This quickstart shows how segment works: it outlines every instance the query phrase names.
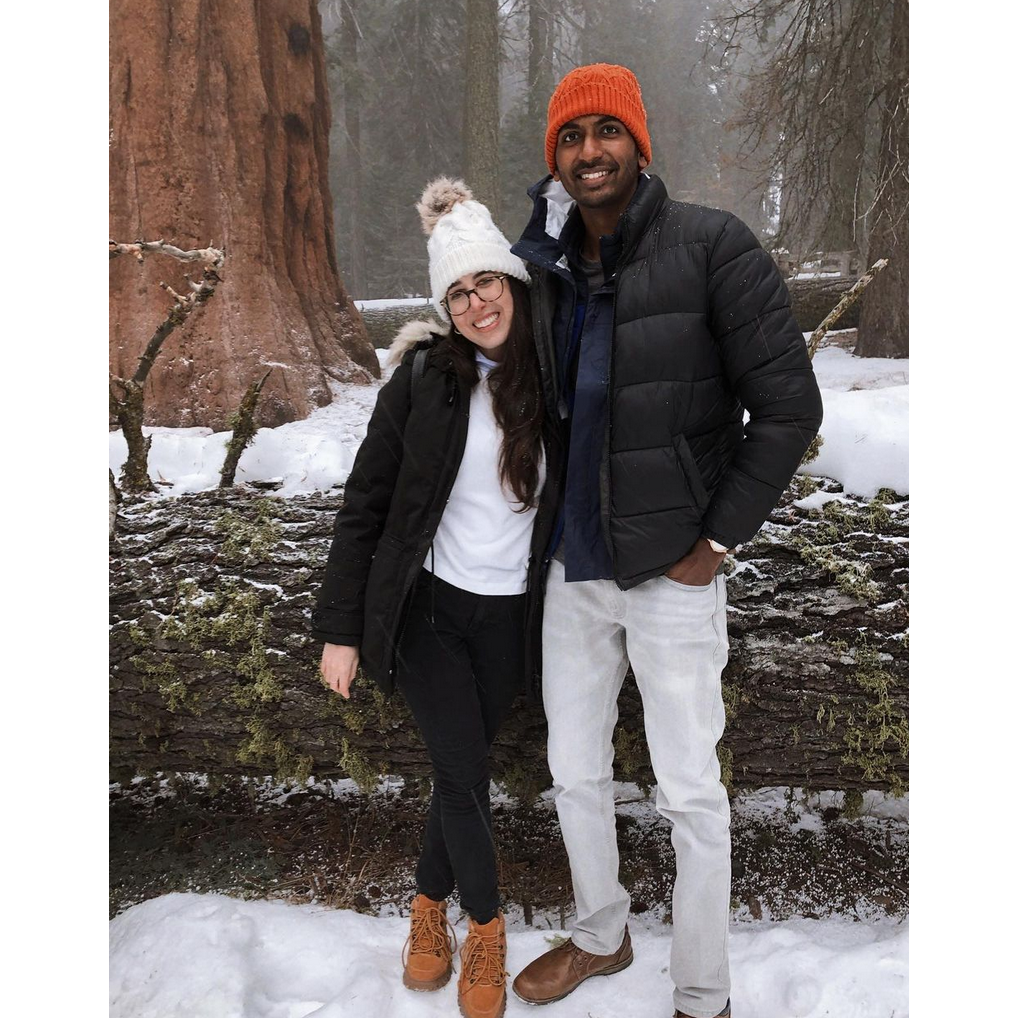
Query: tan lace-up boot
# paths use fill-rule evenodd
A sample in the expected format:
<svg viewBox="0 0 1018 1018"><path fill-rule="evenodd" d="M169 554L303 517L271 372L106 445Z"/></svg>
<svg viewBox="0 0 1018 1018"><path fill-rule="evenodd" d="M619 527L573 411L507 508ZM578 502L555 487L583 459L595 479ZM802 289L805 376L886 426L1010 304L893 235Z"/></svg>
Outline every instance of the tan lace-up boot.
<svg viewBox="0 0 1018 1018"><path fill-rule="evenodd" d="M481 926L470 919L467 938L461 953L461 969L458 986L459 1008L465 1018L501 1018L506 1008L506 944L504 916L500 913L488 923Z"/></svg>
<svg viewBox="0 0 1018 1018"><path fill-rule="evenodd" d="M417 894L411 905L411 929L403 950L403 984L412 990L421 991L437 990L448 983L452 970L452 956L456 946L454 931L452 941L449 936L451 928L446 916L446 902L433 900L422 894Z"/></svg>

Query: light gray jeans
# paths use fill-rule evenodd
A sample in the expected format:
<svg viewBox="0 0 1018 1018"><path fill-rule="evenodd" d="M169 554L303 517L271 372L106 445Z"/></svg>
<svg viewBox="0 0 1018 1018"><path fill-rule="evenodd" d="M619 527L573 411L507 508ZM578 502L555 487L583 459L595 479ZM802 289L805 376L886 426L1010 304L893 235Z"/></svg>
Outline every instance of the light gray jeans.
<svg viewBox="0 0 1018 1018"><path fill-rule="evenodd" d="M730 886L729 806L715 749L725 723L720 679L728 654L725 577L719 574L704 588L679 584L662 575L623 592L609 579L564 583L564 565L553 560L549 572L543 630L543 694L549 729L548 759L555 786L557 811L570 864L577 915L571 938L583 950L604 956L619 950L623 937L631 899L620 883L613 790L613 733L618 717L617 699L630 662L643 700L647 742L657 785L657 810L671 822L677 872L673 892L673 938L670 969L675 1007L694 1018L714 1018L729 1000L728 937Z"/></svg>

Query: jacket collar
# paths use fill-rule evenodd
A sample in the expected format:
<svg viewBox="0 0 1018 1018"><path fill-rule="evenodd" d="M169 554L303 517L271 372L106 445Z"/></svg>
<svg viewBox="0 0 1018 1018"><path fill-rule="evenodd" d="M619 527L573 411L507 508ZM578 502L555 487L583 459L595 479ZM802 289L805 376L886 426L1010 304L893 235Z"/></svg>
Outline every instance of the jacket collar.
<svg viewBox="0 0 1018 1018"><path fill-rule="evenodd" d="M534 204L532 215L520 238L512 248L512 252L527 262L565 276L569 276L569 267L564 248L563 231L571 215L577 215L574 201L570 198L563 185L549 174L530 187L527 192ZM620 246L619 259L625 259L654 218L668 197L665 186L659 177L641 172L636 192L620 219L616 233Z"/></svg>
<svg viewBox="0 0 1018 1018"><path fill-rule="evenodd" d="M429 319L417 320L404 323L393 338L388 349L387 362L390 366L398 364L406 353L420 344L433 345L441 337L448 334L450 330L449 324L433 318Z"/></svg>
<svg viewBox="0 0 1018 1018"><path fill-rule="evenodd" d="M569 275L568 263L559 243L559 237L574 203L561 183L554 180L550 173L530 187L527 192L533 203L531 218L516 244L512 246L512 252L527 262L565 276Z"/></svg>

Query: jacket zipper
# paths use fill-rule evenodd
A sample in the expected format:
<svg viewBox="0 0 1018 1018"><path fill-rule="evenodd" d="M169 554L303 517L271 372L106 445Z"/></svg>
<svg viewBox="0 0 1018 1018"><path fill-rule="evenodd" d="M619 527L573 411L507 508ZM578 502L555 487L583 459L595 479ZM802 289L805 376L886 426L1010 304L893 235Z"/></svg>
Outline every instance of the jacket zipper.
<svg viewBox="0 0 1018 1018"><path fill-rule="evenodd" d="M612 307L611 352L609 360L609 375L607 385L607 429L603 461L604 481L602 488L602 526L612 566L613 580L622 589L618 579L615 553L610 531L611 507L611 473L610 462L614 395L613 386L615 373L617 310L623 271L628 264L628 260L623 261L623 256L626 252L626 245L623 241L623 251L616 263L614 275L615 279Z"/></svg>

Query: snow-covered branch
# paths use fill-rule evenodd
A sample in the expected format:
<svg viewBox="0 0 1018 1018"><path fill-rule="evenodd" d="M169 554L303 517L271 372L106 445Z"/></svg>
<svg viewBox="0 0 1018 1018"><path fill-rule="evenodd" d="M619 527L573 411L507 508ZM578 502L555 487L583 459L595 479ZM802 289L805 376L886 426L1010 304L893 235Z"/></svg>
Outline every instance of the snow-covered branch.
<svg viewBox="0 0 1018 1018"><path fill-rule="evenodd" d="M122 429L130 451L124 469L123 482L125 489L137 492L151 490L147 467L147 456L150 439L144 439L141 431L144 411L144 385L163 343L176 328L184 323L193 311L211 298L222 279L219 274L225 259L225 252L214 248L186 251L160 241L119 244L110 240L110 258L123 254L132 254L142 263L144 251L155 251L186 261L204 262L202 277L197 283L185 274L189 292L180 295L167 283L160 281L159 285L175 299L164 320L158 325L140 358L133 376L128 379L110 375L110 415L115 417Z"/></svg>
<svg viewBox="0 0 1018 1018"><path fill-rule="evenodd" d="M841 299L811 335L808 347L808 352L811 360L819 348L822 339L844 313L861 295L863 291L881 270L885 268L888 263L888 259L879 259L867 272L863 274L855 284Z"/></svg>
<svg viewBox="0 0 1018 1018"><path fill-rule="evenodd" d="M152 241L139 240L132 243L119 243L110 238L109 245L109 255L111 259L120 255L133 255L139 262L143 262L145 253L151 252L163 254L185 262L197 261L214 268L221 268L225 260L225 250L212 247L211 240L208 247L200 249L184 250L162 240Z"/></svg>

